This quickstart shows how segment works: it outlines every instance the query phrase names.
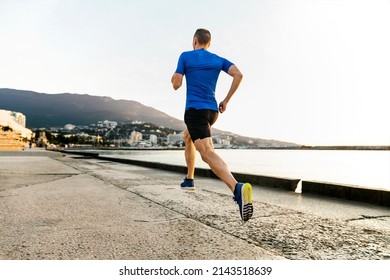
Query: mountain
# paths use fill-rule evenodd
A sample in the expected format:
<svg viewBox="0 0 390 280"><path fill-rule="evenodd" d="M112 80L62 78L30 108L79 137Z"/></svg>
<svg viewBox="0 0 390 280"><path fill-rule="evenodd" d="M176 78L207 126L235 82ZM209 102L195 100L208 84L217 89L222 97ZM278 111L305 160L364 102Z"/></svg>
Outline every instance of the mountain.
<svg viewBox="0 0 390 280"><path fill-rule="evenodd" d="M183 122L151 107L146 106L136 101L124 100L115 100L109 97L103 97L87 95L65 93L59 94L48 94L22 90L8 89L0 89L0 109L15 111L20 112L26 115L27 122L26 127L61 127L69 123L79 125L88 125L103 120L110 120L119 122L131 120L137 120L163 126L169 127L173 129L180 130L185 127Z"/></svg>
<svg viewBox="0 0 390 280"><path fill-rule="evenodd" d="M65 93L59 94L48 94L35 92L31 91L0 88L0 109L20 112L26 115L26 127L39 128L62 127L67 124L82 125L89 125L100 121L107 120L119 122L125 122L131 120L136 120L154 124L158 126L162 126L176 130L183 130L185 126L184 122L168 115L151 107L146 106L136 101L124 100L115 100L109 97L103 97L87 95ZM248 146L256 147L260 146L265 147L286 147L297 146L297 144L273 140L268 140L246 137L229 132L213 129L213 134L222 134L234 137L232 142L253 143Z"/></svg>

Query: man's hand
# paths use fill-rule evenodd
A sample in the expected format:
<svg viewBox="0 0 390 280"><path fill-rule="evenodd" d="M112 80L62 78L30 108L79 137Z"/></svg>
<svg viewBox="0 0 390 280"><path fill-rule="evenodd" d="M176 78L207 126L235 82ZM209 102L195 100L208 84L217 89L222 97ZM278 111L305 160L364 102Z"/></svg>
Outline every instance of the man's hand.
<svg viewBox="0 0 390 280"><path fill-rule="evenodd" d="M225 101L220 102L219 107L219 112L222 113L225 111L226 111L228 102L224 100Z"/></svg>

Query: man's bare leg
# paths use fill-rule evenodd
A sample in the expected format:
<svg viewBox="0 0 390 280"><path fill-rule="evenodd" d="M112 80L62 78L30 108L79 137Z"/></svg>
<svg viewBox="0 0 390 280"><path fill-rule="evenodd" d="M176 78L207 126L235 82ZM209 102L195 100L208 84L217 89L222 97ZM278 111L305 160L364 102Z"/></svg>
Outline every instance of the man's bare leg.
<svg viewBox="0 0 390 280"><path fill-rule="evenodd" d="M210 167L213 172L228 186L234 194L235 187L237 183L236 179L234 177L229 170L226 164L219 155L215 153L211 137L201 139L197 139L194 143L196 150L198 150L201 155L203 161L207 163Z"/></svg>
<svg viewBox="0 0 390 280"><path fill-rule="evenodd" d="M248 183L242 183L238 184L234 177L229 170L225 162L215 153L211 137L207 137L209 138L199 139L194 142L196 148L202 156L202 160L206 162L214 173L227 185L234 195L234 200L238 203L241 218L243 221L247 221L251 218L253 214L252 193L252 186Z"/></svg>
<svg viewBox="0 0 390 280"><path fill-rule="evenodd" d="M196 150L195 146L187 129L183 132L183 136L185 144L185 157L187 168L187 179L194 179L195 166L196 156Z"/></svg>

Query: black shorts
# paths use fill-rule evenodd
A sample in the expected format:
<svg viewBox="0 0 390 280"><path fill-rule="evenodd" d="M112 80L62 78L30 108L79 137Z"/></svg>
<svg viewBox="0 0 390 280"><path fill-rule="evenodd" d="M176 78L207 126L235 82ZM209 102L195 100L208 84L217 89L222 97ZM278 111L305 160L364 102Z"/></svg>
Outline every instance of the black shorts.
<svg viewBox="0 0 390 280"><path fill-rule="evenodd" d="M211 137L211 127L216 121L218 117L218 111L211 110L207 109L199 109L201 110L191 108L185 111L184 120L193 142L198 139L202 139L206 138Z"/></svg>

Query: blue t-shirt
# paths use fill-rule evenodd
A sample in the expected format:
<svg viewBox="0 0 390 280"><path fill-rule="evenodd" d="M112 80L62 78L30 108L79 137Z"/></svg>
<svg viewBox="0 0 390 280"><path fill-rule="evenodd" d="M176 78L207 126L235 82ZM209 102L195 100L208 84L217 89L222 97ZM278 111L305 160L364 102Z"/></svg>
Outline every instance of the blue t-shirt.
<svg viewBox="0 0 390 280"><path fill-rule="evenodd" d="M186 111L190 108L199 109L209 109L218 111L218 105L215 96L215 91L218 78L221 70L227 73L229 68L233 65L233 63L224 58L218 56L218 55L211 53L204 49L200 49L196 50L184 52L180 55L176 71L175 72L186 76L187 93L186 98Z"/></svg>

